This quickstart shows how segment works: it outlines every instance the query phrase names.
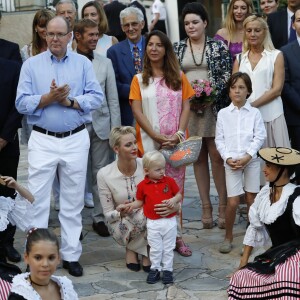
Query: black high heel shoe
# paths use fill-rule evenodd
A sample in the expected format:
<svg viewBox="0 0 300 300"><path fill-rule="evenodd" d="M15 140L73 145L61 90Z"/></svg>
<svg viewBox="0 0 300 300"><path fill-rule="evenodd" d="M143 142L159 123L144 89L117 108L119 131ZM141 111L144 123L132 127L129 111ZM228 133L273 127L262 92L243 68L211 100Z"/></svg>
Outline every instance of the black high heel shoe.
<svg viewBox="0 0 300 300"><path fill-rule="evenodd" d="M142 266L144 272L149 273L150 271L151 265L147 266L142 265L144 266Z"/></svg>
<svg viewBox="0 0 300 300"><path fill-rule="evenodd" d="M139 263L126 263L126 266L129 270L137 272L140 271L141 267Z"/></svg>

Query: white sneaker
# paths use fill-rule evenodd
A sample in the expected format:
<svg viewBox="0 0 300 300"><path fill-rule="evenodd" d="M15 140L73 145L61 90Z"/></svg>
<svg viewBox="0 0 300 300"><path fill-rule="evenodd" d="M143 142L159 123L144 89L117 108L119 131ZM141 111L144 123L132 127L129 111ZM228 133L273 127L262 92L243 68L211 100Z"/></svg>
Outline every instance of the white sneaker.
<svg viewBox="0 0 300 300"><path fill-rule="evenodd" d="M86 208L94 208L94 204L93 199L87 198L85 199L84 200L84 204Z"/></svg>

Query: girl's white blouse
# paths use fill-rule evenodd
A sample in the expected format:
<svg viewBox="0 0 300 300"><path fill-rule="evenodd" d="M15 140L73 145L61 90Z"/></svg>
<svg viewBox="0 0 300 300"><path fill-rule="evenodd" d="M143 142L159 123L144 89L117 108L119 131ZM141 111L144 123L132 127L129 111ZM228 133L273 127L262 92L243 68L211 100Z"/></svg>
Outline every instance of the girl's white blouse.
<svg viewBox="0 0 300 300"><path fill-rule="evenodd" d="M23 297L27 300L43 300L40 296L31 285L29 281L27 280L30 274L31 273L24 273L22 274L16 275L13 280L11 291L12 292L19 295ZM66 300L79 300L78 296L73 287L73 285L70 279L69 279L65 276L51 276L51 279L58 284L59 288L60 286L61 299Z"/></svg>
<svg viewBox="0 0 300 300"><path fill-rule="evenodd" d="M257 195L254 202L251 206L249 210L249 220L250 224L247 229L244 239L244 245L248 245L254 247L261 247L270 244L270 238L264 224L271 224L275 222L277 218L283 214L287 206L289 196L293 193L296 186L290 183L283 187L281 196L279 200L271 205L270 198L269 199L270 190L269 185L265 185ZM296 224L300 226L300 195L295 200L293 204L293 217Z"/></svg>

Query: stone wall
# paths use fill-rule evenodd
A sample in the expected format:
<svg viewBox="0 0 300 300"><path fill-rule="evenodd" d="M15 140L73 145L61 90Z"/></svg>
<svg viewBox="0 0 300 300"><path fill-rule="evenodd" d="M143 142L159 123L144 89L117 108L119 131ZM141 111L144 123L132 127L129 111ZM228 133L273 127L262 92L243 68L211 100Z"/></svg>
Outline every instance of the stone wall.
<svg viewBox="0 0 300 300"><path fill-rule="evenodd" d="M31 32L32 21L35 14L35 12L24 12L20 13L11 13L7 14L3 13L0 28L0 37L2 38L19 44L21 49L25 44L28 44L31 40L32 33Z"/></svg>

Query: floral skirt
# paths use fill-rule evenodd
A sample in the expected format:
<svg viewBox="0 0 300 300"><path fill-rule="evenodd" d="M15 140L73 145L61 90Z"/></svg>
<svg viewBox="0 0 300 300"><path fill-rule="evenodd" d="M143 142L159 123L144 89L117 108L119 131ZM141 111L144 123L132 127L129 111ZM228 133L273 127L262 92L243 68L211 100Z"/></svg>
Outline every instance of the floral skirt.
<svg viewBox="0 0 300 300"><path fill-rule="evenodd" d="M300 250L296 254L290 257L283 263L276 266L274 274L259 274L246 268L236 272L231 279L229 287L227 291L229 296L228 299L279 299L283 300L300 299Z"/></svg>
<svg viewBox="0 0 300 300"><path fill-rule="evenodd" d="M108 224L109 231L115 240L119 245L126 246L128 249L140 254L147 256L147 248L146 225L146 218L143 213L143 209L137 209L129 215L120 219L120 220L111 224Z"/></svg>

